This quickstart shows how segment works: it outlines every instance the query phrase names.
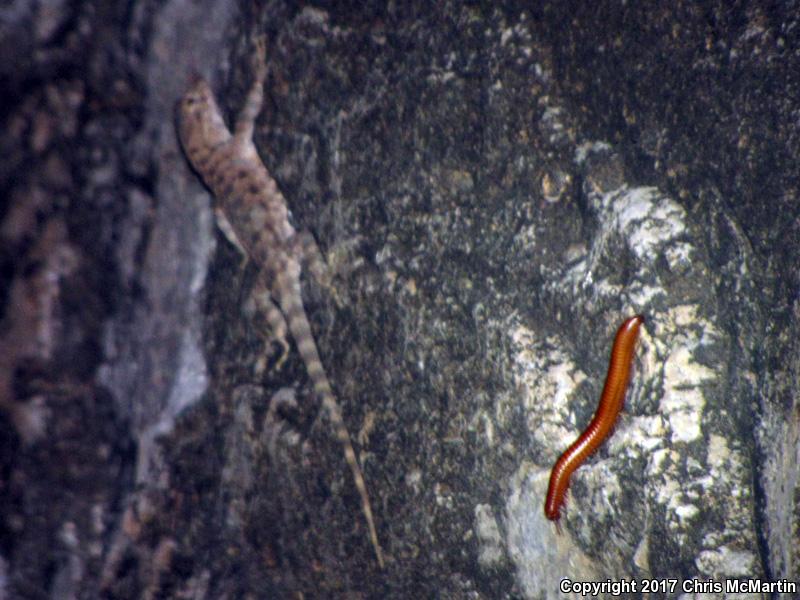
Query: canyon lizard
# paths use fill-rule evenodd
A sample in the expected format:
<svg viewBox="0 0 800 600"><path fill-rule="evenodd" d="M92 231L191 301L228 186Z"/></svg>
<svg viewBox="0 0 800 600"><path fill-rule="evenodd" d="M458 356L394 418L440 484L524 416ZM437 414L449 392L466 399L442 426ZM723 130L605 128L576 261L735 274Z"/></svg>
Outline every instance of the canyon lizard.
<svg viewBox="0 0 800 600"><path fill-rule="evenodd" d="M286 201L259 156L253 141L254 125L263 103L263 87L267 72L264 38L258 38L254 55L255 77L236 121L233 133L227 128L208 82L199 77L194 77L189 89L180 101L178 113L178 134L185 153L192 165L215 196L215 213L219 227L231 243L260 269L254 289L255 306L265 315L275 340L281 344L283 358L287 351L287 325L305 365L314 390L319 396L340 442L359 493L373 548L381 569L384 564L365 483L350 437L320 358L302 301L300 282L301 267L305 265L319 279L322 275L322 260L315 242L309 233L297 233L289 221Z"/></svg>

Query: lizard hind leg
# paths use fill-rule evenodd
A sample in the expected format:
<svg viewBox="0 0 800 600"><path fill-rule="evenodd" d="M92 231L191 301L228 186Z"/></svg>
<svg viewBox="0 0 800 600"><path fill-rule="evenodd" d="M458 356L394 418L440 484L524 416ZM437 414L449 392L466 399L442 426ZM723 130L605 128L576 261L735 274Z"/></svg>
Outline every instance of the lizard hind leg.
<svg viewBox="0 0 800 600"><path fill-rule="evenodd" d="M289 347L287 340L288 327L283 314L278 306L273 300L262 279L260 279L252 293L251 297L256 314L265 316L269 329L269 333L264 335L266 346L274 342L280 346L278 357L273 367L276 371L281 369L288 355ZM259 377L265 372L267 365L265 352L256 364L256 373Z"/></svg>
<svg viewBox="0 0 800 600"><path fill-rule="evenodd" d="M296 234L294 241L294 254L311 274L318 285L325 289L330 295L338 307L341 308L345 305L333 283L332 269L324 258L315 239L309 231L301 231Z"/></svg>

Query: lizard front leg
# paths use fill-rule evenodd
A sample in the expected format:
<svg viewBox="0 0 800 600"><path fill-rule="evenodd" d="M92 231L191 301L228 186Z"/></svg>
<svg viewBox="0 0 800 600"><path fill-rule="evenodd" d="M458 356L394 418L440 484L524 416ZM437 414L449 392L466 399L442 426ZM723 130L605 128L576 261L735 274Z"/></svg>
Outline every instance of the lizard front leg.
<svg viewBox="0 0 800 600"><path fill-rule="evenodd" d="M258 36L255 41L255 47L253 57L253 63L254 79L235 123L234 136L237 140L248 141L252 140L255 121L261 110L264 96L263 85L267 75L266 52L266 40L264 36Z"/></svg>

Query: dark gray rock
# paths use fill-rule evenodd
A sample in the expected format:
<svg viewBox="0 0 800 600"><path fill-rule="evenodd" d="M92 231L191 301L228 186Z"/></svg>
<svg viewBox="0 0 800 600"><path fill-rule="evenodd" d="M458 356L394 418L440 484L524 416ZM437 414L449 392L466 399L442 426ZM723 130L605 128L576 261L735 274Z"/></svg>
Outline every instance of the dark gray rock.
<svg viewBox="0 0 800 600"><path fill-rule="evenodd" d="M534 10L510 4L373 5L177 2L124 5L14 2L0 11L0 47L17 57L0 68L3 99L0 230L0 388L3 485L0 492L0 597L555 598L561 581L638 581L623 597L642 597L642 580L663 580L667 597L678 597L685 580L725 584L729 579L798 580L798 448L798 177L800 61L797 6L764 7L735 4L548 3ZM352 478L295 351L280 370L255 375L265 352L260 323L243 307L257 267L246 266L213 226L208 194L186 163L174 137L173 106L193 71L210 78L228 115L238 109L248 83L252 38L268 34L270 75L255 142L288 200L296 226L312 231L332 263L340 303L309 280L303 292L321 355L360 457L388 566L381 572L372 553ZM647 315L624 411L611 438L574 476L559 535L542 511L550 469L556 458L590 421L602 388L614 330L635 312Z"/></svg>

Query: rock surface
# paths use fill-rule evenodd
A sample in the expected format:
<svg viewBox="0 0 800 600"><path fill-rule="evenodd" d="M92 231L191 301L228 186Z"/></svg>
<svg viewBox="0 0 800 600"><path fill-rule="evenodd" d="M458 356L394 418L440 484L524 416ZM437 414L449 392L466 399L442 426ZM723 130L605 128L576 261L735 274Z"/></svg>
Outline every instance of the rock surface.
<svg viewBox="0 0 800 600"><path fill-rule="evenodd" d="M741 4L670 2L659 8L619 2L498 3L490 8L455 0L434 5L320 3L316 8L285 2L144 1L120 4L16 1L0 10L2 121L0 129L0 324L0 598L301 598L557 598L562 580L636 582L662 580L666 597L681 597L683 581L798 580L800 313L799 297L800 7L791 1L770 9ZM238 108L248 82L252 38L267 33L271 74L255 141L289 202L296 226L312 231L334 267L338 302L308 279L304 292L317 343L360 456L388 565L380 572L372 553L349 471L295 351L280 370L255 375L265 347L244 302L255 273L213 227L208 193L189 169L175 139L173 107L193 71L209 77L228 111ZM592 417L602 387L614 332L625 316L647 315L623 414L610 440L574 474L559 534L542 512L549 468Z"/></svg>

